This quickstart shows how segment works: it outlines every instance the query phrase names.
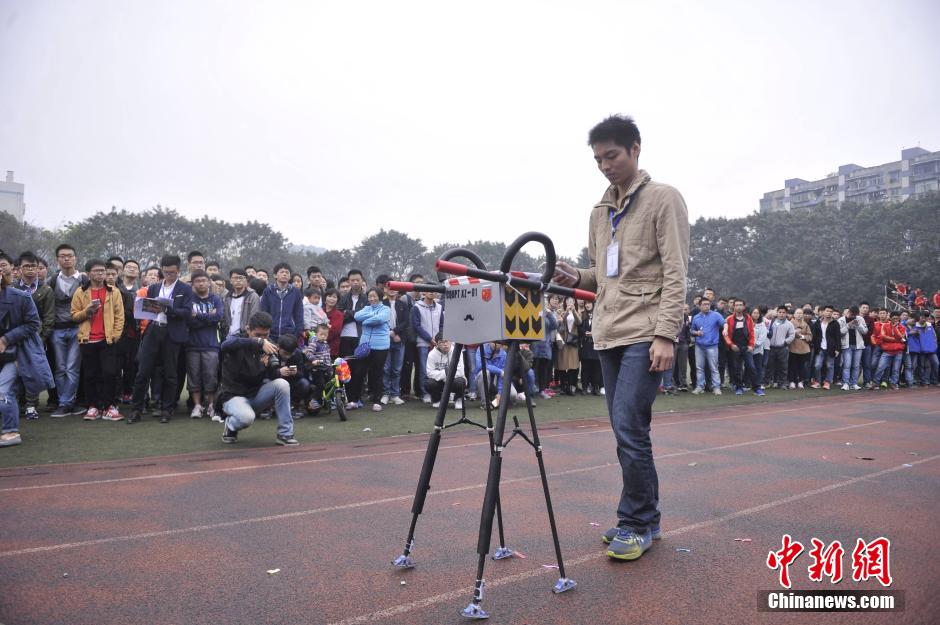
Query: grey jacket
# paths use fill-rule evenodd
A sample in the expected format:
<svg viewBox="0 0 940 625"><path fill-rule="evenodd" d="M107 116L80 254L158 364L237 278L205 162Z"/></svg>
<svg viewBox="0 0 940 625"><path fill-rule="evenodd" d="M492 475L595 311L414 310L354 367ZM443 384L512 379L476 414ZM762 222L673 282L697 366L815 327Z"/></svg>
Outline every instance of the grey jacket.
<svg viewBox="0 0 940 625"><path fill-rule="evenodd" d="M854 329L856 330L856 349L864 349L864 341L863 337L868 333L868 329L864 319L861 315L856 315L854 319L859 323ZM840 316L839 321L841 340L841 349L845 350L850 347L849 338L849 327L847 322L845 316Z"/></svg>
<svg viewBox="0 0 940 625"><path fill-rule="evenodd" d="M785 320L782 324L777 322L780 321L776 319L771 322L772 335L770 338L770 347L787 347L793 342L796 333L793 325L789 320Z"/></svg>
<svg viewBox="0 0 940 625"><path fill-rule="evenodd" d="M239 331L247 332L249 320L254 313L260 309L260 297L252 288L247 288L241 297L245 299L244 303L241 310L239 326ZM231 302L234 297L234 293L230 291L224 296L224 314L220 327L223 337L227 337L229 333L231 321Z"/></svg>

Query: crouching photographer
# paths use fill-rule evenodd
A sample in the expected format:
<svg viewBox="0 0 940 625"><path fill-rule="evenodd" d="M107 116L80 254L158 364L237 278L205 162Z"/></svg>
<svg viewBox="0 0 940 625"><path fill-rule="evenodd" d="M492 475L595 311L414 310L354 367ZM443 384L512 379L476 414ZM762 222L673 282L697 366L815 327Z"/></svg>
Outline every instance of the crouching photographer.
<svg viewBox="0 0 940 625"><path fill-rule="evenodd" d="M248 321L248 331L229 336L221 346L222 369L221 388L217 402L225 416L222 440L226 443L237 443L238 431L249 427L254 421L257 413L273 407L278 422L276 443L280 445L297 445L298 441L294 437L294 427L290 403L291 388L285 377L290 377L278 357L278 345L268 340L273 322L271 315L262 311L253 314Z"/></svg>

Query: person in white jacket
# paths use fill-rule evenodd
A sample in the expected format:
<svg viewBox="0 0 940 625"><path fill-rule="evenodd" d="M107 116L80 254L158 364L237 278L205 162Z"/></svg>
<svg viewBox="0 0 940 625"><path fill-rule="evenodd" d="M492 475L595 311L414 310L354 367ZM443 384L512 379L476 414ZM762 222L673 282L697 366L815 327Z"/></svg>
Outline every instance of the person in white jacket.
<svg viewBox="0 0 940 625"><path fill-rule="evenodd" d="M435 338L436 347L428 353L426 368L427 383L427 391L431 396L433 408L439 408L442 393L449 363L452 358L458 358L457 371L451 386L450 391L456 399L455 404L455 409L460 410L463 406L462 400L466 385L466 381L462 353L455 354L452 344L439 333Z"/></svg>

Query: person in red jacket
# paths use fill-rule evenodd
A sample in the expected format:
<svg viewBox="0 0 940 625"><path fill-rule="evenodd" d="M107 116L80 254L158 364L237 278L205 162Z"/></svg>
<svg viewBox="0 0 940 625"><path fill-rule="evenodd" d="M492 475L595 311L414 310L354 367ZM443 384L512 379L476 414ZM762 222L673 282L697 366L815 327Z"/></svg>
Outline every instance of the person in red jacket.
<svg viewBox="0 0 940 625"><path fill-rule="evenodd" d="M757 396L764 396L764 391L756 377L756 372L752 353L755 346L755 335L753 322L751 316L745 312L746 303L743 299L735 300L734 312L726 319L723 335L724 340L730 351L731 359L731 376L736 395L743 395L745 382L749 383Z"/></svg>
<svg viewBox="0 0 940 625"><path fill-rule="evenodd" d="M907 339L905 326L900 323L900 313L895 311L890 314L890 321L882 323L879 330L880 345L882 352L874 380L881 380L890 365L890 383L892 389L897 390L898 386L901 366L906 346ZM882 388L887 388L887 382L881 381Z"/></svg>
<svg viewBox="0 0 940 625"><path fill-rule="evenodd" d="M940 289L933 294L932 299L933 306L936 310L936 308L940 308Z"/></svg>

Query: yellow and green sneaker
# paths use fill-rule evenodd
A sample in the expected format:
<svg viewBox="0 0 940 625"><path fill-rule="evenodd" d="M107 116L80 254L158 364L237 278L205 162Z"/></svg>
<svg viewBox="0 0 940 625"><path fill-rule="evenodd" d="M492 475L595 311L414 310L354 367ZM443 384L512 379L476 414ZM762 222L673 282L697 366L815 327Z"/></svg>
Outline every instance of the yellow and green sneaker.
<svg viewBox="0 0 940 625"><path fill-rule="evenodd" d="M621 560L635 560L642 556L645 551L649 549L652 544L652 532L648 529L643 533L638 533L631 529L621 528L611 541L607 548L606 555L611 558Z"/></svg>

